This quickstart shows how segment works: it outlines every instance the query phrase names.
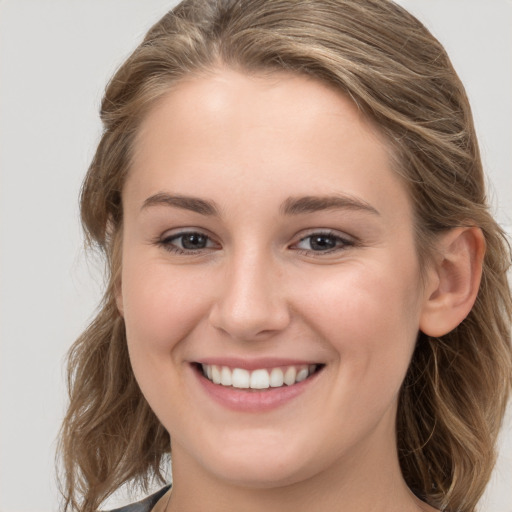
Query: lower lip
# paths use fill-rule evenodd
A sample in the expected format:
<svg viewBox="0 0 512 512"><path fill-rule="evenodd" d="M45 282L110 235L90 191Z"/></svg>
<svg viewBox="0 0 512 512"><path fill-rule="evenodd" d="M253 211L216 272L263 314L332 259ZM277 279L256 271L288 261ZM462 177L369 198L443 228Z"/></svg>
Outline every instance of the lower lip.
<svg viewBox="0 0 512 512"><path fill-rule="evenodd" d="M210 397L218 403L232 410L247 412L259 412L268 411L284 405L307 390L316 380L321 371L313 374L305 380L290 386L284 386L277 388L270 388L263 390L255 390L239 389L215 384L206 378L197 368L193 370L203 388Z"/></svg>

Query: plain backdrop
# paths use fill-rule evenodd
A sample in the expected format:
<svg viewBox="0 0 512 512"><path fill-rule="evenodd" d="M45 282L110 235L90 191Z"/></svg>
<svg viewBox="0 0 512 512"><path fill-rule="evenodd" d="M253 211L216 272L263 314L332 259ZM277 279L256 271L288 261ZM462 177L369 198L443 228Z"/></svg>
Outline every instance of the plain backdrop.
<svg viewBox="0 0 512 512"><path fill-rule="evenodd" d="M67 349L92 317L101 293L101 265L84 255L77 209L79 187L101 131L97 113L104 86L111 74L137 44L147 29L176 2L160 0L0 0L0 340L0 512L38 512L58 510L58 500L54 472L55 440L65 406L64 357ZM512 2L508 0L401 0L444 43L467 88L472 105L490 183L490 195L495 213L510 233L512 214ZM512 422L509 417L502 433L499 463L481 507L481 512L512 512ZM109 503L121 503L127 498L122 492Z"/></svg>

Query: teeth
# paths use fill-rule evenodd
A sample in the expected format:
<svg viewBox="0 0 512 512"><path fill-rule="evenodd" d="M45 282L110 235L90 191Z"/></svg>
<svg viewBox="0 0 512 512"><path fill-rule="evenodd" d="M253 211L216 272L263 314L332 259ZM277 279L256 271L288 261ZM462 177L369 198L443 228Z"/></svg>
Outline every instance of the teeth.
<svg viewBox="0 0 512 512"><path fill-rule="evenodd" d="M228 367L222 367L221 372L221 379L220 383L224 386L231 386L232 384L232 377L231 372Z"/></svg>
<svg viewBox="0 0 512 512"><path fill-rule="evenodd" d="M298 371L296 377L296 382L300 382L306 379L309 375L309 369L302 369Z"/></svg>
<svg viewBox="0 0 512 512"><path fill-rule="evenodd" d="M203 375L215 384L243 389L264 389L281 387L284 385L290 386L296 383L303 381L316 371L318 365L310 364L312 365L289 366L285 368L278 367L270 369L258 369L251 372L247 370L239 368L230 368L226 366L210 365L202 365Z"/></svg>
<svg viewBox="0 0 512 512"><path fill-rule="evenodd" d="M255 389L264 389L269 388L270 384L270 378L268 372L264 369L259 369L261 370L256 370L251 373L250 384L250 388Z"/></svg>
<svg viewBox="0 0 512 512"><path fill-rule="evenodd" d="M284 378L283 371L279 368L275 368L271 370L270 377L270 387L279 387L283 386L284 382Z"/></svg>
<svg viewBox="0 0 512 512"><path fill-rule="evenodd" d="M221 373L220 369L216 366L214 365L211 370L212 376L212 381L216 384L221 384Z"/></svg>
<svg viewBox="0 0 512 512"><path fill-rule="evenodd" d="M250 372L244 369L235 368L232 372L232 383L233 387L240 388L250 388Z"/></svg>

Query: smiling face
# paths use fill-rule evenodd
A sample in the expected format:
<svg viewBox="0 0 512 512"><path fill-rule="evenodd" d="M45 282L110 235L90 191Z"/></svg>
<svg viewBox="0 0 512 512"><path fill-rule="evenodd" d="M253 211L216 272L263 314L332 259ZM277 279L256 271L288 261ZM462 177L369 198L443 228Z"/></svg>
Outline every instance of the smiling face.
<svg viewBox="0 0 512 512"><path fill-rule="evenodd" d="M367 476L377 469L398 469L395 444L395 417L398 394L414 348L425 298L415 249L411 207L405 188L391 169L388 148L347 98L315 80L281 73L266 77L248 77L224 69L210 75L188 79L175 86L145 118L136 143L134 161L123 191L124 222L121 283L118 304L124 317L133 371L148 402L171 435L175 473L182 467L215 480L256 487L273 487L307 480L327 471L364 470Z"/></svg>

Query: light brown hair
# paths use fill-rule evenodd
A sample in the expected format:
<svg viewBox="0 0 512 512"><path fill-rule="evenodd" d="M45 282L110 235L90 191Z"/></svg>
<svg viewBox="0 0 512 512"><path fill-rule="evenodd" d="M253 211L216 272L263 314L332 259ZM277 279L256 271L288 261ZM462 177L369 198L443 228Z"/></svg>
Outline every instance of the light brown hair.
<svg viewBox="0 0 512 512"><path fill-rule="evenodd" d="M169 436L142 396L131 369L123 324L114 297L121 266L120 246L123 217L121 193L129 168L135 138L142 119L159 98L184 76L225 66L247 73L282 71L304 74L329 84L350 97L383 134L395 158L395 166L409 190L414 205L417 249L422 264L427 266L435 235L460 225L480 226L487 246L477 301L467 318L451 333L435 339L419 333L416 349L400 394L397 421L397 441L401 468L408 486L430 504L442 510L473 512L493 469L495 458L495 444L512 383L512 359L510 339L512 304L506 273L510 263L510 251L503 233L488 211L482 166L470 108L465 91L441 45L418 20L389 0L186 0L156 23L139 46L110 80L100 109L104 131L81 191L81 216L87 239L105 255L109 282L99 314L71 348L68 365L69 407L63 424L60 444L64 475L63 486L64 510L94 511L105 498L127 481L145 483L153 476L161 476L162 465L170 449Z"/></svg>

